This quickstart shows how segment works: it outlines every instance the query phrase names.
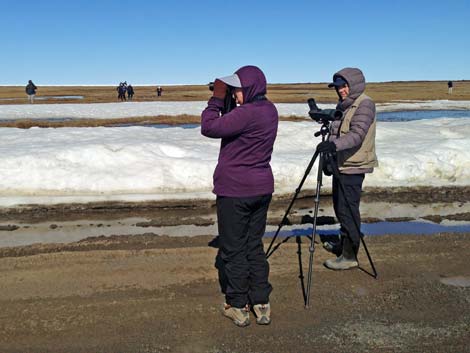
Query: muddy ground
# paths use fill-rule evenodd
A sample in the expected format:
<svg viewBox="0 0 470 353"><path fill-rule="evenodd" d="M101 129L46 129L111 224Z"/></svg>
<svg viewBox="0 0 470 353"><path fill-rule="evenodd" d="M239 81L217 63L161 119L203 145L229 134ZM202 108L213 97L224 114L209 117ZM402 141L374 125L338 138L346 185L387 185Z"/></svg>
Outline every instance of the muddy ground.
<svg viewBox="0 0 470 353"><path fill-rule="evenodd" d="M84 247L89 243L102 238L134 235L167 236L174 237L218 234L215 204L215 199L208 200L175 200L140 202L101 202L78 204L28 205L0 208L0 256L33 255L39 252L56 251L55 244L78 242ZM435 232L470 232L470 187L418 188L392 188L392 191L382 188L366 188L361 203L362 222L366 233L377 235L403 233L402 228L407 227L406 232L420 234ZM288 218L289 227L283 227L283 234L298 231L305 233L313 222L314 191L307 189L302 192L292 208ZM292 198L292 194L280 194L274 196L268 215L267 236L273 235L278 227ZM317 222L320 232L337 229L330 193L326 189L320 199L319 215ZM41 247L28 245L43 242ZM106 246L100 243L100 249Z"/></svg>
<svg viewBox="0 0 470 353"><path fill-rule="evenodd" d="M340 272L329 271L321 265L330 255L318 243L315 251L311 307L305 310L300 274L298 247L293 237L270 258L271 269L273 321L269 327L253 325L239 329L219 313L223 298L219 292L216 269L212 266L217 249L211 246L214 234L203 233L215 227L213 200L188 202L100 204L43 206L35 205L4 209L0 213L0 236L15 239L28 232L35 236L41 231L52 237L82 229L85 239L63 243L55 241L0 248L0 353L55 352L99 352L122 353L131 352L224 353L247 352L260 353L349 352L470 352L470 233L443 233L432 235L390 235L365 237L379 275L377 279L370 277L371 267L362 248L359 258L362 269ZM392 209L395 220L413 219L412 214L438 222L446 220L469 221L468 188L442 188L421 190L366 190L361 207L364 214L378 215L378 208L384 209L381 217L391 217L386 205ZM307 190L296 203L290 220L301 224L310 213L313 202ZM292 195L275 197L268 218L269 225L279 223ZM303 236L301 248L302 270L306 285L308 258L308 239ZM332 212L329 196L320 202L320 216ZM103 232L108 228L111 235L91 236L92 230ZM202 229L202 236L187 236L197 229ZM123 224L131 216L132 228ZM179 231L171 236L165 234L171 229ZM117 223L121 232L112 232ZM375 222L372 218L365 217L364 222Z"/></svg>
<svg viewBox="0 0 470 353"><path fill-rule="evenodd" d="M392 236L370 237L366 239L379 274L377 280L360 270L333 272L323 267L321 263L331 255L318 247L315 253L311 306L308 310L303 307L296 242L292 240L281 247L270 259L271 269L273 321L270 326L251 325L245 328L239 328L220 315L219 308L223 300L218 290L217 274L213 266L216 249L207 245L211 238L207 236L173 238L144 235L140 237L117 237L88 240L87 247L80 243L54 246L56 251L26 256L3 254L0 260L0 349L2 353L19 352L290 352L470 352L470 234L439 234L431 236ZM309 249L305 240L301 247L305 274ZM360 252L361 267L370 272L367 256Z"/></svg>

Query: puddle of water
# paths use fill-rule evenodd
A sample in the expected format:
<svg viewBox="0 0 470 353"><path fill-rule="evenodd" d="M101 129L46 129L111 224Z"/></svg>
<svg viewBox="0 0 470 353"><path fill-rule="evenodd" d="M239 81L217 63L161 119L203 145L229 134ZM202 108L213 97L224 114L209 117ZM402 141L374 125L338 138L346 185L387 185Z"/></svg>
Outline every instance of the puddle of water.
<svg viewBox="0 0 470 353"><path fill-rule="evenodd" d="M425 222L413 221L408 222L389 222L363 223L361 226L361 232L368 236L377 236L393 234L420 235L430 235L440 233L453 233L470 232L470 223L455 225L445 225ZM295 228L281 230L280 235L283 236L311 236L312 232L312 227L293 227ZM317 227L317 233L324 235L332 235L337 236L339 231L337 225L333 226L321 226ZM275 231L267 231L265 236L270 237L274 236Z"/></svg>
<svg viewBox="0 0 470 353"><path fill-rule="evenodd" d="M35 97L35 100L40 100L59 99L69 99L73 100L75 99L77 100L85 98L83 97L85 96L73 95L66 95L62 96L39 96ZM0 101L8 101L21 100L25 100L28 98L0 98Z"/></svg>
<svg viewBox="0 0 470 353"><path fill-rule="evenodd" d="M146 233L151 233L176 237L181 236L218 235L215 210L199 209L189 210L172 210L167 214L173 221L164 226L155 226L143 227L136 224L151 222L155 216L157 221L152 223L159 224L157 220L165 215L161 212L147 212L130 214L111 213L105 217L101 215L94 215L85 216L75 219L59 217L55 219L51 217L35 221L29 218L19 219L6 218L0 221L0 225L12 225L17 228L10 230L0 230L0 247L22 246L38 243L66 243L78 241L90 237L118 235L136 235ZM372 223L363 223L361 227L364 234L370 236L378 236L388 234L428 234L460 232L470 232L470 219L463 217L458 217L459 221L452 220L452 215L464 215L470 213L470 202L437 203L426 205L419 205L379 202L361 203L361 212L364 220L368 217L377 220L389 220ZM295 224L282 227L281 236L310 236L312 231L312 223L299 224L306 216L312 216L311 202L305 201L310 207L299 207L289 218ZM275 233L285 211L284 207L279 205L270 210L268 217L269 223L266 228L266 237L272 237ZM337 237L339 228L338 224L322 224L317 226L317 233L327 236ZM199 217L215 223L211 225L178 224L179 217L189 218L194 217ZM331 202L324 202L321 207L321 217L332 218L334 214ZM438 215L443 218L439 224L425 218L434 215ZM405 215L415 221L407 221L397 219Z"/></svg>
<svg viewBox="0 0 470 353"><path fill-rule="evenodd" d="M35 97L35 100L40 100L57 99L77 99L77 100L85 98L83 97L85 96L73 95L67 95L69 96L63 95L65 96L45 96Z"/></svg>
<svg viewBox="0 0 470 353"><path fill-rule="evenodd" d="M461 287L470 287L470 277L456 276L457 277L453 277L441 278L440 281L441 283L452 286Z"/></svg>
<svg viewBox="0 0 470 353"><path fill-rule="evenodd" d="M412 221L410 222L382 222L366 224L363 224L362 227L364 234L373 236L377 235L392 234L420 234L429 235L438 233L451 232L453 233L470 232L470 224L452 225L447 225L423 222Z"/></svg>
<svg viewBox="0 0 470 353"><path fill-rule="evenodd" d="M67 243L79 241L88 238L93 237L119 235L137 235L145 233L152 233L158 235L163 235L176 237L181 236L218 235L217 224L208 226L182 225L154 227L150 226L145 228L136 226L136 224L151 221L147 218L134 217L125 219L113 220L88 220L57 222L47 222L37 223L33 225L29 224L18 224L19 228L12 231L0 231L0 247L7 247L24 246L39 243Z"/></svg>
<svg viewBox="0 0 470 353"><path fill-rule="evenodd" d="M207 226L181 225L154 227L137 227L135 223L151 221L147 218L130 218L117 220L87 220L67 222L46 222L32 225L18 224L19 228L12 231L0 231L0 247L24 246L36 243L69 243L92 237L118 235L136 235L146 233L176 237L181 236L218 235L217 224ZM379 223L362 224L362 232L369 236L378 236L392 234L404 234L408 235L419 234L429 235L444 232L470 232L470 224L458 225L444 225L422 222L377 222ZM279 235L283 237L292 236L310 236L312 232L312 225L303 225L284 226ZM323 236L338 236L338 225L317 226L317 233ZM273 237L278 227L277 225L267 225L265 237Z"/></svg>
<svg viewBox="0 0 470 353"><path fill-rule="evenodd" d="M470 110L419 110L415 111L406 111L386 112L382 112L377 114L377 121L396 122L403 122L416 120L429 119L434 119L446 117L447 118L470 118Z"/></svg>

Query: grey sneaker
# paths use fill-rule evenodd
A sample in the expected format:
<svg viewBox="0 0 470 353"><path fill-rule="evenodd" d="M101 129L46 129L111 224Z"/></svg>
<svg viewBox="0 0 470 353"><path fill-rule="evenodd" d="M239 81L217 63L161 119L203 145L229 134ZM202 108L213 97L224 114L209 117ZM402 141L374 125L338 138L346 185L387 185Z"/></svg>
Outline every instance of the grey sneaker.
<svg viewBox="0 0 470 353"><path fill-rule="evenodd" d="M253 310L256 316L256 323L260 325L266 325L270 324L271 320L270 316L271 312L269 303L265 304L257 304L253 306Z"/></svg>
<svg viewBox="0 0 470 353"><path fill-rule="evenodd" d="M243 327L250 325L249 311L248 307L242 308L236 308L231 306L231 305L224 303L223 307L222 308L222 314L226 317L230 318L236 326Z"/></svg>
<svg viewBox="0 0 470 353"><path fill-rule="evenodd" d="M345 258L341 255L335 259L331 259L327 260L324 262L324 266L330 269L335 270L346 270L358 267L358 262L355 260L349 260Z"/></svg>

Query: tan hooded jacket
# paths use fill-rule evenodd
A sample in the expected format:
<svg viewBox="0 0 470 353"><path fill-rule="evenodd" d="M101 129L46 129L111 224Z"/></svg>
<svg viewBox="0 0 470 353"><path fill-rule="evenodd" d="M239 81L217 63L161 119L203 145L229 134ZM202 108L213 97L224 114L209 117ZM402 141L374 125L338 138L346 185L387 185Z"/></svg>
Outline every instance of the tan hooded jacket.
<svg viewBox="0 0 470 353"><path fill-rule="evenodd" d="M365 79L361 71L356 68L346 68L339 71L333 76L333 80L340 75L348 84L350 91L349 95L344 99L340 99L337 108L343 112L343 116L341 120L332 122L330 129L330 136L329 141L336 143L338 167L342 173L348 174L371 173L378 163L375 151L376 117L375 104L368 96L364 94L365 86Z"/></svg>

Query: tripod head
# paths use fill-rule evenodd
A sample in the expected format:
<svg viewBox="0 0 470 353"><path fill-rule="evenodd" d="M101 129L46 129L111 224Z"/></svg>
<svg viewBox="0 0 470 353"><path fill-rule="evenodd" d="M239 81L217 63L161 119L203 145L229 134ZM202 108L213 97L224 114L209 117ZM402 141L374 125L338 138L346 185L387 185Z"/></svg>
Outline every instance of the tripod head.
<svg viewBox="0 0 470 353"><path fill-rule="evenodd" d="M326 139L324 138L329 135L330 131L329 125L330 125L329 121L323 121L319 131L315 132L314 135L315 137L322 136L322 141Z"/></svg>

